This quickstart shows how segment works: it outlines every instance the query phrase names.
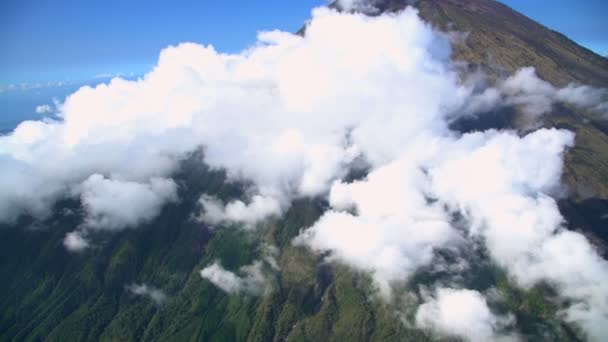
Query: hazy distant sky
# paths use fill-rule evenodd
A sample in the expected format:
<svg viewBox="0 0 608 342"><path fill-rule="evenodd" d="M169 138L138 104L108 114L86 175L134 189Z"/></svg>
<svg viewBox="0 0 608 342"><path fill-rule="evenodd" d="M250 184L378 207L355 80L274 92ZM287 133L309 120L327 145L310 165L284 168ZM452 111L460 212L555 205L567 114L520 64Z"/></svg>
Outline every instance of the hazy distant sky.
<svg viewBox="0 0 608 342"><path fill-rule="evenodd" d="M254 42L257 30L276 29L296 31L310 15L310 9L327 2L323 0L192 1L188 0L172 1L110 0L100 1L60 0L1 0L0 6L0 86L16 83L28 83L85 79L101 74L116 73L143 73L153 66L160 50L165 46L185 41L191 41L214 45L219 51L236 52ZM602 54L608 53L608 38L606 20L608 16L608 0L505 0L504 2L549 27L564 33L573 39Z"/></svg>

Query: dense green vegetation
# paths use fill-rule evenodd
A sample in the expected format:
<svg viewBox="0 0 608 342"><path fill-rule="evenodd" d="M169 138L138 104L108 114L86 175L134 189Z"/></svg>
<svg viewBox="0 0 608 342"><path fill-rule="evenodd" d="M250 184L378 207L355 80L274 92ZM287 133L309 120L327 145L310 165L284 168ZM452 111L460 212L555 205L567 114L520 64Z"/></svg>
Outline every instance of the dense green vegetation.
<svg viewBox="0 0 608 342"><path fill-rule="evenodd" d="M42 223L23 218L15 225L0 228L0 341L132 341L225 341L236 340L265 341L385 341L402 340L421 341L438 339L430 332L415 329L403 319L411 320L417 304L389 303L379 298L369 277L341 265L321 263L319 256L290 243L302 228L311 225L321 214L325 204L313 199L297 199L283 218L267 221L253 233L232 226L213 229L193 219L200 195L206 192L223 200L243 197L241 185L226 182L223 172L210 170L200 164L200 154L183 162L183 168L175 177L180 186L180 202L166 206L158 218L144 226L110 234L94 235L95 246L78 255L66 251L62 243L65 234L74 230L83 218L77 201L68 198L57 204L55 214ZM479 12L458 5L458 1L420 1L421 14L440 27L450 27L471 33L466 45L456 50L456 58L468 61L492 74L492 65L500 64L511 70L528 65L537 66L541 77L558 84L574 81L588 81L595 85L606 85L608 62L577 46L558 34L528 23L518 25L525 19L499 7ZM474 250L476 259L487 261L473 265L461 281L469 288L484 292L496 292L499 299L491 303L494 310L512 313L516 329L528 340L580 340L580 331L558 319L560 308L565 304L556 299L549 285L542 284L530 289L517 288L500 269L488 262L483 250ZM565 107L546 121L548 126L566 127L577 132L577 145L566 157L565 179L574 191L592 189L597 200L573 201L560 204L576 228L597 227L602 218L589 215L590 205L606 206L608 195L608 140L603 127L587 113L580 115ZM279 248L277 260L281 270L270 275L274 291L267 295L227 294L200 277L199 271L216 260L231 272L260 258L265 244ZM131 294L125 286L143 283L152 285L166 292L168 299L160 305L146 297ZM422 270L401 291L418 294L420 285L431 284L445 276ZM402 9L405 1L386 1L389 9ZM605 232L593 232L605 239Z"/></svg>
<svg viewBox="0 0 608 342"><path fill-rule="evenodd" d="M95 237L95 246L80 254L68 253L62 245L63 234L72 230L81 219L77 203L67 200L58 205L57 215L35 226L23 219L20 227L3 227L0 231L0 291L0 341L77 341L102 340L107 341L152 340L196 341L229 340L272 341L288 340L301 341L380 341L401 340L422 341L437 338L430 332L420 331L405 323L402 319L412 319L417 304L389 303L379 298L369 277L341 265L320 263L320 257L290 243L302 228L311 225L321 214L323 204L309 199L297 200L283 218L271 220L252 232L233 227L221 227L213 230L190 217L197 208L197 199L203 193L213 194L225 200L243 195L238 185L227 183L222 172L211 171L197 163L196 156L184 163L184 168L176 177L181 183L181 203L168 205L154 222L143 227ZM556 340L566 340L577 332L556 320L557 305L550 301L551 295L546 288L536 288L526 291L516 288L497 268L485 263L471 268L471 275L464 280L469 287L485 292L495 288L505 300L494 304L497 309L515 313L519 330L534 337L549 333ZM201 269L218 259L227 270L235 271L263 255L263 245L277 245L280 270L270 275L273 288L271 293L257 296L245 294L227 294L199 275ZM162 289L169 297L160 305L146 297L133 295L125 287L134 283L146 283ZM442 276L422 270L413 279L407 291L417 293L419 285L431 284ZM68 207L74 214L65 214Z"/></svg>
<svg viewBox="0 0 608 342"><path fill-rule="evenodd" d="M96 237L96 246L80 254L70 254L62 245L62 237L79 223L79 215L57 215L33 228L29 222L22 222L22 227L4 227L0 232L0 274L2 281L0 340L120 340L280 340L290 337L297 340L316 339L320 336L342 340L346 338L357 340L394 335L401 329L400 323L377 304L374 310L387 317L377 323L366 296L369 282L362 286L356 275L346 270L334 270L328 266L318 267L316 258L304 249L291 246L291 240L301 228L314 222L321 211L311 200L297 201L283 219L270 222L256 233L228 227L211 231L203 224L190 219L198 198L203 191L226 199L240 195L237 185L225 184L223 173L210 171L190 162L179 177L187 186L182 188L180 205L169 205L153 223L140 228ZM229 270L235 270L259 257L263 241L283 248L278 261L283 271L276 275L275 289L270 296L228 295L200 277L199 270L217 259ZM147 298L133 295L124 288L131 283L149 283L162 289L170 296L166 303L158 305ZM59 205L79 212L76 204L66 200ZM377 324L383 329L373 329Z"/></svg>

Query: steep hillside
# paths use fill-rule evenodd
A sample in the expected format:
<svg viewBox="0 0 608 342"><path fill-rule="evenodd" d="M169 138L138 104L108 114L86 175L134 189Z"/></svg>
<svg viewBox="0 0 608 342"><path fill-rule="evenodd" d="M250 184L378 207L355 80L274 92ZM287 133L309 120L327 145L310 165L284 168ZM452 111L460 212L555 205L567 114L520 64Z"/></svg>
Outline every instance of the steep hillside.
<svg viewBox="0 0 608 342"><path fill-rule="evenodd" d="M562 34L543 26L497 1L489 0L418 0L414 1L398 0L373 0L373 6L379 9L380 13L397 12L413 4L420 12L420 16L442 31L457 33L453 49L453 60L466 62L471 70L481 69L492 80L503 78L524 67L534 67L541 78L557 86L563 86L571 83L584 84L608 89L608 59L597 54L577 44ZM575 148L569 152L565 176L565 180L574 196L581 200L595 198L603 200L608 199L608 141L606 137L605 118L596 114L568 108L560 107L545 118L546 125L550 127L565 127L577 133L577 143ZM340 8L339 3L333 3L333 7Z"/></svg>
<svg viewBox="0 0 608 342"><path fill-rule="evenodd" d="M191 219L190 214L203 192L227 199L239 197L239 187L225 183L223 174L200 167L200 156L193 156L176 177L182 185L180 205L169 205L154 222L145 226L111 235L102 235L100 245L78 255L68 252L60 241L78 222L80 209L77 203L59 203L55 217L33 225L24 221L20 226L0 228L0 255L1 297L0 340L7 341L248 341L427 341L436 340L431 333L403 324L404 315L414 315L414 308L397 301L388 304L378 298L369 277L342 266L319 263L320 259L303 247L294 247L291 242L301 229L314 223L322 212L323 204L312 200L302 200L295 203L282 219L265 223L262 235L228 227L216 231ZM551 302L551 291L541 286L526 290L516 288L499 269L482 263L476 267L473 277L465 282L474 288L484 292L494 286L509 299L502 306L517 316L519 331L532 337L542 335L553 341L569 341L576 338L576 329L556 319L557 306ZM226 269L236 271L264 254L263 245L274 245L280 250L275 259L280 270L272 281L272 293L265 295L230 295L200 277L200 270L215 260L220 260ZM166 297L161 301L131 292L129 286L144 284L162 289ZM423 270L411 282L432 284L438 275ZM395 308L401 308L402 314L395 313Z"/></svg>
<svg viewBox="0 0 608 342"><path fill-rule="evenodd" d="M322 337L337 340L384 340L391 337L424 336L419 332L410 332L401 324L388 307L368 300L369 280L346 269L317 265L317 259L304 249L291 246L291 241L303 226L311 225L320 215L320 205L309 200L298 201L281 220L267 223L263 237L234 228L226 228L216 231L192 220L190 215L203 191L226 199L239 197L238 187L224 183L224 174L200 167L200 156L185 162L181 173L175 176L183 183L180 205L168 206L151 225L105 237L98 247L79 255L70 254L62 244L62 236L77 224L79 209L77 203L62 203L57 206L57 215L34 226L24 222L21 226L0 228L0 275L3 279L0 300L2 311L0 323L0 341L88 341L92 340L113 341L169 341L248 340L252 341L317 340ZM220 260L226 269L235 270L250 263L264 252L260 248L262 242L278 246L281 251L277 261L282 271L274 281L274 291L268 296L231 296L200 278L199 271L213 260ZM127 287L133 284L150 284L163 289L167 297L162 303L131 293ZM65 214L67 208L72 208L75 214Z"/></svg>
<svg viewBox="0 0 608 342"><path fill-rule="evenodd" d="M534 66L540 77L556 85L565 85L572 82L608 88L608 60L575 43L560 33L551 30L514 11L508 7L496 1L422 0L417 3L422 17L445 31L455 31L467 33L464 43L455 45L454 59L465 61L495 77L503 76L523 67ZM576 148L570 151L566 165L565 181L571 186L571 190L582 199L596 197L603 200L608 199L608 139L603 128L604 118L595 115L566 108L558 108L546 118L546 125L569 128L578 134ZM388 1L385 5L387 9L396 10L404 6L397 1Z"/></svg>
<svg viewBox="0 0 608 342"><path fill-rule="evenodd" d="M572 81L605 88L608 84L608 60L577 44L560 33L545 27L504 5L497 1L476 0L472 1L450 0L420 0L417 5L422 17L446 31L456 31L468 33L463 45L456 46L455 58L482 66L488 73L511 72L526 66L535 66L540 77L556 85L566 85ZM398 2L388 2L387 7L393 9L399 8Z"/></svg>
<svg viewBox="0 0 608 342"><path fill-rule="evenodd" d="M62 243L64 236L83 223L87 208L74 197L56 203L52 216L41 221L23 215L16 224L0 225L0 332L0 341L412 341L461 341L460 337L441 334L412 325L419 304L411 300L412 292L423 298L435 283L450 283L488 295L490 308L509 317L501 334L516 331L519 339L535 341L582 341L586 338L580 327L563 319L566 300L561 299L552 284L539 282L526 288L518 285L505 269L490 261L489 250L476 240L466 246L463 258L469 268L456 278L447 270L433 268L434 262L418 270L389 301L373 283L373 272L360 272L346 264L325 261L326 253L316 253L292 241L306 228L314 224L329 207L326 197L298 197L281 217L268 219L255 229L224 223L212 226L193 217L201 208L200 196L211 195L224 202L250 197L248 184L228 180L226 172L205 165L203 151L184 156L172 177L178 185L179 202L167 204L152 222L125 230L93 232L94 246L79 253L68 252ZM494 0L379 0L372 3L383 13L400 11L413 2L423 18L442 30L463 33L453 46L452 60L468 63L466 70L482 69L493 83L524 67L534 66L541 78L559 87L573 82L608 88L608 60L578 45L562 35L540 25ZM564 178L568 192L560 194L559 206L571 229L583 231L606 258L608 199L608 123L596 113L561 104L542 118L544 126L570 129L576 133L576 145L566 152ZM256 260L268 281L268 288L231 295L201 276L201 270L218 261L227 271L243 275ZM510 127L524 131L521 108L507 108L500 112L455 123L453 129L463 131ZM457 260L457 251L445 248L432 257L439 265ZM348 182L366 177L366 166L352 168L344 178ZM464 214L454 213L451 223L462 224ZM424 200L430 204L438 200L428 197Z"/></svg>

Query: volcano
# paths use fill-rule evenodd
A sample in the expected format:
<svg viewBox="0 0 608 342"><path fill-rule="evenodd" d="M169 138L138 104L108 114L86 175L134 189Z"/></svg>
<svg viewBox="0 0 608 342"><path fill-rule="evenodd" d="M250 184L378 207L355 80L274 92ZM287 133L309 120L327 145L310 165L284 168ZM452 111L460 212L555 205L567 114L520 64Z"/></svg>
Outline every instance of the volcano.
<svg viewBox="0 0 608 342"><path fill-rule="evenodd" d="M608 339L608 285L608 220L608 60L494 0L373 0L336 2L313 11L313 19L296 34L272 32L262 34L257 45L239 55L225 56L190 43L162 51L157 68L141 81L116 80L102 87L82 89L66 100L62 123L24 123L0 142L0 166L6 170L6 196L0 195L0 230L0 341L481 341L494 340L599 341ZM43 145L63 168L52 167L35 157ZM106 119L115 110L118 119Z"/></svg>

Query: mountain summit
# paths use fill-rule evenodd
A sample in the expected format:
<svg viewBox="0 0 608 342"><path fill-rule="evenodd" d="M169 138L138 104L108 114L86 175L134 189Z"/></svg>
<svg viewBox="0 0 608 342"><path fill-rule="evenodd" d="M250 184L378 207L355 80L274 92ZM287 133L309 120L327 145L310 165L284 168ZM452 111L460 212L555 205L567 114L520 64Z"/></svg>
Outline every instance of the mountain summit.
<svg viewBox="0 0 608 342"><path fill-rule="evenodd" d="M299 34L275 31L261 33L255 45L239 54L222 54L207 46L187 42L161 51L157 67L138 82L118 78L95 88L83 87L61 104L61 121L27 121L0 139L0 279L0 341L486 341L495 340L600 341L608 339L608 232L605 227L608 210L608 60L493 0L341 0L313 11L313 18Z"/></svg>
<svg viewBox="0 0 608 342"><path fill-rule="evenodd" d="M465 62L471 70L480 69L494 79L504 77L526 67L533 67L540 78L556 86L565 86L572 83L584 84L602 88L608 88L608 60L577 44L562 34L547 28L501 3L493 0L353 0L333 2L330 6L342 10L349 8L354 11L361 10L372 15L398 12L409 6L417 8L421 17L442 31L459 33L453 46L453 60ZM567 162L565 177L573 192L584 199L595 198L602 200L608 199L608 146L605 135L607 128L603 117L579 111L573 112L567 108L559 108L552 115L546 118L546 125L556 127L567 127L574 130L578 137L577 145L570 153L568 160L584 160L584 163Z"/></svg>
<svg viewBox="0 0 608 342"><path fill-rule="evenodd" d="M341 9L349 7L354 10L375 8L374 14L400 11L409 6L416 6L423 18L445 32L454 31L468 34L464 43L456 46L455 58L482 66L489 72L496 73L503 68L510 72L529 66L535 67L540 77L557 85L565 85L571 82L577 82L602 87L608 86L608 60L577 44L562 34L541 25L498 1L488 0L373 0L354 1L336 1L330 6Z"/></svg>

